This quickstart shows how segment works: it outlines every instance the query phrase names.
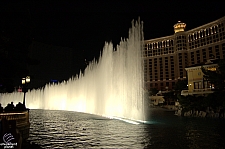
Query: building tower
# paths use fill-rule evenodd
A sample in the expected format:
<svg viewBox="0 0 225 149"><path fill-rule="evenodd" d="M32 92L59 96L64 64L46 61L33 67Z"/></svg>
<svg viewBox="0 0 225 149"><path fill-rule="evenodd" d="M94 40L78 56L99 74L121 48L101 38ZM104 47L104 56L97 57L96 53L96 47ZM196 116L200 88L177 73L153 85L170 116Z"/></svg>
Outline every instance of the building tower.
<svg viewBox="0 0 225 149"><path fill-rule="evenodd" d="M185 79L186 78L186 74L185 67L189 66L188 65L188 59L187 44L187 40L186 36L187 33L185 32L186 24L181 22L182 21L178 21L173 27L174 27L174 33L175 31L174 37L175 35L174 42L174 56L175 66L174 68L176 73L175 74L175 79L177 80L181 79Z"/></svg>
<svg viewBox="0 0 225 149"><path fill-rule="evenodd" d="M172 27L174 27L174 31L175 33L184 31L186 27L186 24L181 22L182 21L178 21L178 23L177 23Z"/></svg>
<svg viewBox="0 0 225 149"><path fill-rule="evenodd" d="M173 35L157 38L143 41L145 48L143 52L144 66L144 77L146 89L155 88L159 90L173 90L175 85L178 80L182 80L187 78L187 73L185 68L203 64L208 60L213 58L220 59L225 59L225 17L222 18L187 31L185 32L186 24L179 21L174 26L174 33ZM194 89L198 89L197 85Z"/></svg>

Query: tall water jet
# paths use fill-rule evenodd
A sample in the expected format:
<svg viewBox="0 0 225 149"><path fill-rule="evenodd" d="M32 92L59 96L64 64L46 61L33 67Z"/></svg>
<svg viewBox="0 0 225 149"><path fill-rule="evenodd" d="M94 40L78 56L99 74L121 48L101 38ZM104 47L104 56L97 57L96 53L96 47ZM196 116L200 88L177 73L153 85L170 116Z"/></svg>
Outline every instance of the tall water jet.
<svg viewBox="0 0 225 149"><path fill-rule="evenodd" d="M118 117L137 120L144 120L144 86L142 58L143 38L143 26L140 20L136 22L132 21L132 27L129 31L129 36L126 40L122 40L115 50L112 43L105 43L102 54L100 56L98 61L94 60L88 65L83 74L82 73L59 84L48 84L43 88L26 92L26 106L32 109L68 110L88 113L111 117ZM12 101L15 103L21 102L23 98L23 93L15 92L10 94L1 94L0 101L3 106Z"/></svg>

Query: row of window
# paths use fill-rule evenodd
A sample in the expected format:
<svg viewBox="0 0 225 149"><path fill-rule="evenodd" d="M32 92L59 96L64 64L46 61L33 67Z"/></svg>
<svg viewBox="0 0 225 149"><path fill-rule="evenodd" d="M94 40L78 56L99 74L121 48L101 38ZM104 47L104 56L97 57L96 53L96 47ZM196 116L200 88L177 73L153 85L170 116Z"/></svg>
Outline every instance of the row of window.
<svg viewBox="0 0 225 149"><path fill-rule="evenodd" d="M186 36L182 35L176 37L177 41L183 40L186 41Z"/></svg>
<svg viewBox="0 0 225 149"><path fill-rule="evenodd" d="M206 49L198 50L194 52L194 51L190 53L190 59L191 65L202 62L205 62L207 59L211 58L223 58L224 56L222 57L222 55L225 55L225 44L223 44L222 47L222 53L220 53L219 45L216 45L214 49L215 49L215 52L213 52L212 47L208 47L207 51ZM184 57L185 61L185 66L189 65L188 64L188 61L186 60L187 58L187 54L186 52ZM181 59L179 56L179 65L181 65L181 60L182 62L183 56ZM195 54L196 56L196 60L197 60L195 63ZM167 64L167 61L165 61L165 64ZM179 55L181 54L180 52ZM208 58L207 56L208 53Z"/></svg>
<svg viewBox="0 0 225 149"><path fill-rule="evenodd" d="M223 32L219 34L215 34L211 36L204 38L196 40L192 42L189 42L189 49L192 49L200 47L206 45L220 41L225 39L225 32Z"/></svg>
<svg viewBox="0 0 225 149"><path fill-rule="evenodd" d="M204 80L204 84L202 81L196 82L194 82L194 89L200 89L209 88L214 89L214 84L213 84L206 80Z"/></svg>
<svg viewBox="0 0 225 149"><path fill-rule="evenodd" d="M220 34L222 35L221 36L215 35L192 42L189 43L189 49L192 49L207 45L212 43L220 41L225 39L225 32L224 32ZM166 48L162 48L150 50L146 50L145 48L143 55L144 57L151 56L155 56L159 55L170 54L174 53L174 48L172 47L168 47ZM176 47L178 51L183 50L187 50L187 46L186 43L178 43L176 46Z"/></svg>
<svg viewBox="0 0 225 149"><path fill-rule="evenodd" d="M206 37L213 34L219 33L224 31L224 27L223 23L218 24L220 25L215 25L209 28L203 29L199 31L197 31L188 35L188 42L194 41L194 40Z"/></svg>
<svg viewBox="0 0 225 149"><path fill-rule="evenodd" d="M165 57L165 58L164 62L162 58L155 58L154 57L154 62L152 62L153 59L149 59L149 71L147 75L146 73L146 77L149 76L149 81L158 80L165 80L163 79L169 80L169 58L170 58L170 67L171 65L170 74L171 75L170 79L174 79L175 74L174 73L174 60L172 55L171 57ZM164 72L165 74L165 79L164 76ZM159 70L158 68L159 65Z"/></svg>
<svg viewBox="0 0 225 149"><path fill-rule="evenodd" d="M213 43L213 42L217 42L222 40L225 39L224 24L225 23L219 23L219 24L197 31L193 33L190 33L187 37L187 39L189 43L189 49L197 48L198 47ZM174 40L172 39L168 39L162 41L145 44L145 49L146 51L154 49L161 49L162 52L153 51L153 52L146 52L145 51L144 56L154 56L162 54L167 54L175 52L172 50L174 45ZM183 44L187 43L186 42L186 36L184 35L180 35L180 36L175 37L178 50L185 50L188 48L181 48L187 46ZM162 50L165 49L167 50Z"/></svg>
<svg viewBox="0 0 225 149"><path fill-rule="evenodd" d="M155 56L159 55L168 54L174 53L174 48L172 47L168 47L170 48L159 49L149 50L145 50L143 54L145 56L143 57L150 56Z"/></svg>
<svg viewBox="0 0 225 149"><path fill-rule="evenodd" d="M174 41L170 39L171 40L166 40L153 43L146 44L146 47L144 47L148 50L149 49L154 49L163 48L170 47L174 45Z"/></svg>
<svg viewBox="0 0 225 149"><path fill-rule="evenodd" d="M145 71L146 77L145 81L147 78L148 75L149 77L149 81L158 80L164 80L174 79L175 75L175 70L174 72L175 67L174 64L174 60L173 56L169 56L171 57L165 57L164 60L161 58L148 59L150 60L148 61L146 59L145 66ZM218 45L217 44L214 48L215 49L213 54L213 48L214 47L208 47L208 49L203 49L191 52L190 55L190 65L192 65L203 62L210 58L224 58L220 55L225 55L225 44L224 42L221 46L222 53L220 51L220 46ZM189 66L188 65L188 53L179 53L178 56L178 65L179 77L182 78L185 76L185 67ZM149 66L148 71L147 70L147 66L148 68ZM170 66L169 64L170 61ZM159 65L159 70L158 68ZM148 62L148 66L147 65Z"/></svg>
<svg viewBox="0 0 225 149"><path fill-rule="evenodd" d="M200 47L205 45L210 44L214 42L221 41L219 40L224 40L225 38L225 32L223 32L221 36L214 35L209 37L194 41L195 42L190 42L189 45L189 49L192 49ZM145 57L150 56L154 56L166 54L170 54L174 53L174 48L172 47L169 47L165 48L161 48L163 49L159 48L160 49L146 50L145 48L143 55ZM179 50L187 50L187 46L186 43L180 43L176 45L178 51Z"/></svg>
<svg viewBox="0 0 225 149"><path fill-rule="evenodd" d="M191 52L190 55L190 65L192 65L197 64L202 62L206 62L207 59L214 58L220 59L225 58L224 55L225 57L225 43L224 43L220 46L221 45L216 45L215 44L214 49L213 51L213 47L209 47L206 49L202 49L195 51ZM195 62L195 58L196 56L196 60ZM221 48L221 52L220 50Z"/></svg>
<svg viewBox="0 0 225 149"><path fill-rule="evenodd" d="M176 37L177 39L176 43L176 47L177 51L183 50L187 50L186 40L186 36L182 35Z"/></svg>

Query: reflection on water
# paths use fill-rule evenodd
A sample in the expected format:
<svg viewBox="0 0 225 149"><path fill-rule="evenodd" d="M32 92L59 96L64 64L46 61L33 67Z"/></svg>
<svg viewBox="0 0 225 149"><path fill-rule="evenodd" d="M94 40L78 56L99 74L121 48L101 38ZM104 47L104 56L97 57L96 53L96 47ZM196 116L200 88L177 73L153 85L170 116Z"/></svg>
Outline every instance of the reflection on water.
<svg viewBox="0 0 225 149"><path fill-rule="evenodd" d="M110 119L88 114L69 111L36 110L30 110L30 119L31 123L30 136L29 140L40 145L42 148L196 148L221 148L225 146L225 121L220 119L187 118L174 116L173 112L160 109L152 109L150 112L151 114L148 119L150 124L142 124L136 125L115 119Z"/></svg>

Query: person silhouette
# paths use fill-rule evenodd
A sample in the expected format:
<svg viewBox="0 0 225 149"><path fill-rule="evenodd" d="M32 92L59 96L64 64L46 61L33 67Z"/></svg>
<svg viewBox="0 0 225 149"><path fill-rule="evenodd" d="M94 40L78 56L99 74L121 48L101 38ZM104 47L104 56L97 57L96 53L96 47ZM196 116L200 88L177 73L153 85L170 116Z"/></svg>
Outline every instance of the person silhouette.
<svg viewBox="0 0 225 149"><path fill-rule="evenodd" d="M0 113L4 112L3 111L3 107L1 106L1 102L0 105Z"/></svg>
<svg viewBox="0 0 225 149"><path fill-rule="evenodd" d="M6 106L4 110L7 111L13 111L15 107L14 106L13 102L10 103L12 104L9 104Z"/></svg>

